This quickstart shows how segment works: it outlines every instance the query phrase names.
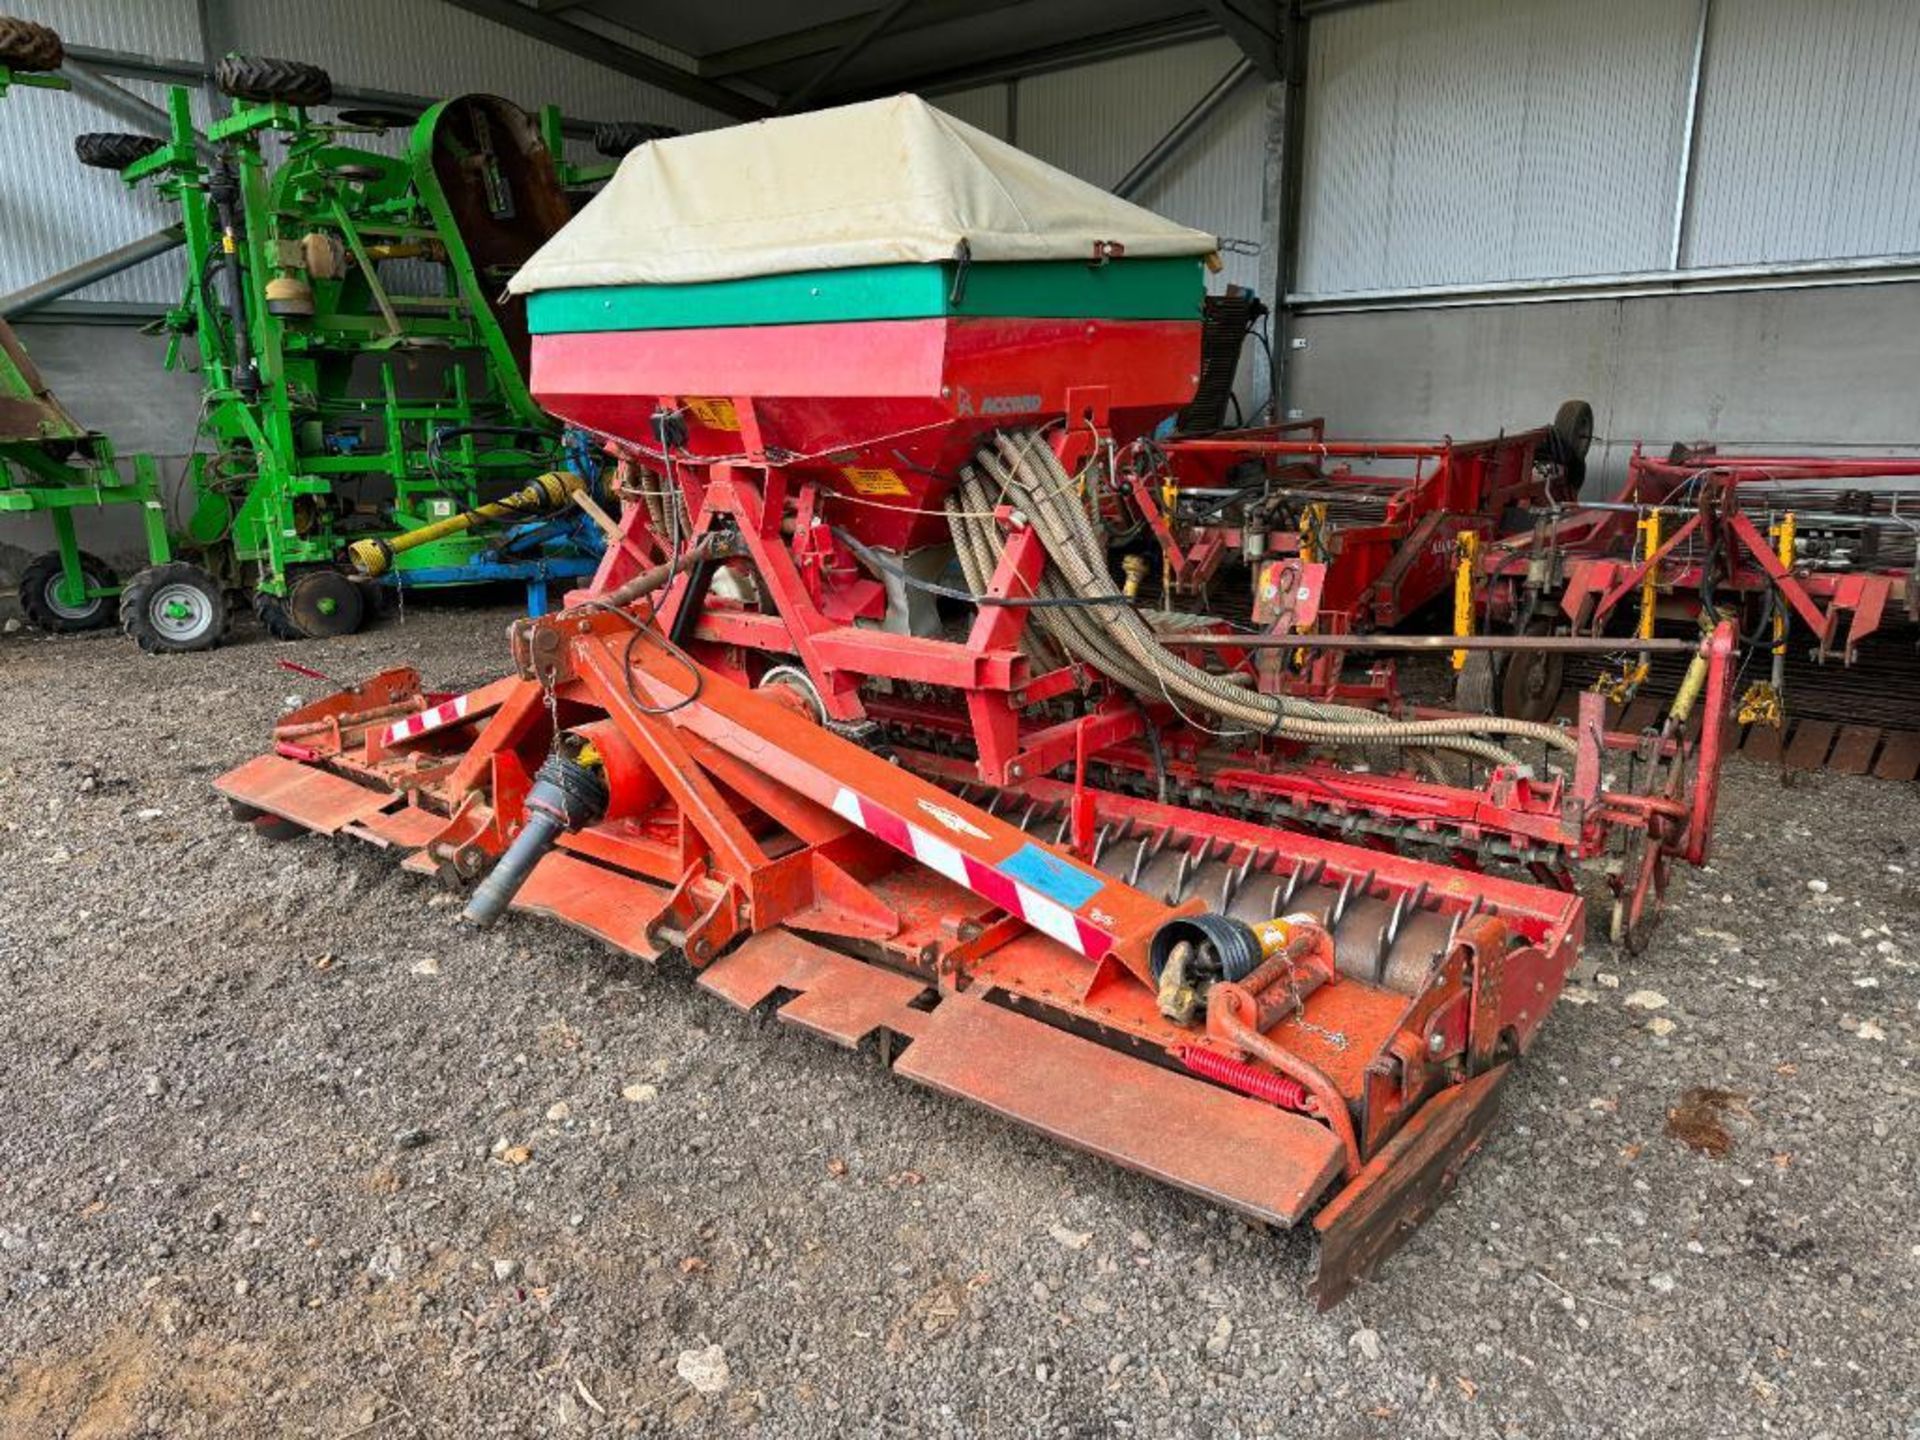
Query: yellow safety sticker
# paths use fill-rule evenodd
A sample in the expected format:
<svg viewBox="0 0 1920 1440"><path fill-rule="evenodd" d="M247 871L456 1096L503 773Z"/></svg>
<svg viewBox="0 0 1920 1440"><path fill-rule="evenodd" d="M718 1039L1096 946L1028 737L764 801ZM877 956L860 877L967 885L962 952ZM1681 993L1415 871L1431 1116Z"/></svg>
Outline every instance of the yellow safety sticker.
<svg viewBox="0 0 1920 1440"><path fill-rule="evenodd" d="M879 468L842 467L842 472L848 482L857 493L868 496L904 496L911 493L907 484L893 469Z"/></svg>
<svg viewBox="0 0 1920 1440"><path fill-rule="evenodd" d="M687 397L684 402L687 410L702 424L711 429L733 432L740 432L741 426L734 403L728 398L711 398Z"/></svg>

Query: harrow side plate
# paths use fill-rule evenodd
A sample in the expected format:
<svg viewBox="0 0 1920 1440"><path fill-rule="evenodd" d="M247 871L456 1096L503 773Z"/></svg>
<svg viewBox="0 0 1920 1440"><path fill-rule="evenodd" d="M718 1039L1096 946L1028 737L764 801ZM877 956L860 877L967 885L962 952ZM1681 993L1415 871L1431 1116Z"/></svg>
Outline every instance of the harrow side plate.
<svg viewBox="0 0 1920 1440"><path fill-rule="evenodd" d="M330 836L355 823L365 821L394 805L399 798L390 791L376 790L273 753L261 754L219 777L214 783L216 791L233 801L276 816L314 832Z"/></svg>
<svg viewBox="0 0 1920 1440"><path fill-rule="evenodd" d="M901 1075L941 1092L968 1100L1059 1141L1263 1221L1292 1227L1341 1172L1342 1151L1332 1132L1309 1118L1186 1077L968 995L949 995L931 1012L894 1068Z"/></svg>

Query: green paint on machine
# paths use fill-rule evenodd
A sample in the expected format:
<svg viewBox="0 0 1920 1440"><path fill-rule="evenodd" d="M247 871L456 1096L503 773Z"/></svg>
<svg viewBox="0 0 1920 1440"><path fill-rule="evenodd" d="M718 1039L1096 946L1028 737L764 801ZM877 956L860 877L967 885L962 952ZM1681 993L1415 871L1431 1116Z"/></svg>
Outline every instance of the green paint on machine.
<svg viewBox="0 0 1920 1440"><path fill-rule="evenodd" d="M1056 261L979 263L961 269L953 263L883 265L675 285L629 285L548 290L530 295L529 325L535 335L660 329L703 329L761 325L934 318L939 317L1142 320L1199 319L1205 286L1201 261L1191 257L1113 261L1098 265Z"/></svg>

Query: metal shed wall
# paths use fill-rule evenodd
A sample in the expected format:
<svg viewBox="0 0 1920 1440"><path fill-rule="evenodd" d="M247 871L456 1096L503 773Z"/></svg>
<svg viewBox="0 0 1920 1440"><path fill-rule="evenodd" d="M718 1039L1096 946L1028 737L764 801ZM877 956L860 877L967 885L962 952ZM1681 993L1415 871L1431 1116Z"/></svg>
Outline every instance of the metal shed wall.
<svg viewBox="0 0 1920 1440"><path fill-rule="evenodd" d="M725 122L717 113L579 57L540 44L438 0L334 0L326 6L235 4L225 6L233 28L218 47L318 62L342 85L432 97L477 90L498 93L531 108L551 102L578 118L655 120L692 130ZM147 191L131 192L112 173L83 169L73 158L72 137L88 130L126 130L127 122L80 95L22 88L0 103L0 294L157 230L175 218L172 207ZM142 0L137 5L100 0L42 0L33 13L73 44L196 63L203 52L195 0ZM72 297L78 301L169 306L179 300L184 276L176 257L166 257L96 285ZM124 78L119 83L157 104L164 101L165 84Z"/></svg>
<svg viewBox="0 0 1920 1440"><path fill-rule="evenodd" d="M1679 0L1621 0L1599 7L1586 0L1399 0L1331 14L1312 21L1306 89L1301 244L1296 290L1313 295L1665 268L1671 233L1698 11Z"/></svg>
<svg viewBox="0 0 1920 1440"><path fill-rule="evenodd" d="M1327 417L1338 435L1420 438L1542 423L1571 394L1594 402L1599 430L1594 485L1618 476L1633 442L1705 441L1825 450L1920 446L1920 424L1909 395L1920 302L1920 7L1907 0L1660 0L1589 6L1562 0L1395 0L1315 17L1310 28L1300 256L1289 337L1288 409ZM1697 111L1691 73L1700 46Z"/></svg>
<svg viewBox="0 0 1920 1440"><path fill-rule="evenodd" d="M1798 262L1909 254L1920 251L1920 5L1908 0L1836 0L1813 6L1778 0L1713 0L1703 76L1691 213L1683 263L1697 267Z"/></svg>

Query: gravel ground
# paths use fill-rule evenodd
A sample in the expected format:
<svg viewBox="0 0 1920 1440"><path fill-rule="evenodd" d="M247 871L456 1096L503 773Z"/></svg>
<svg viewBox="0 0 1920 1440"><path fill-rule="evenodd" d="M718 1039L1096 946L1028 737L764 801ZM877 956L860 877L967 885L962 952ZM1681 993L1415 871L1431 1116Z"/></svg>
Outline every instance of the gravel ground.
<svg viewBox="0 0 1920 1440"><path fill-rule="evenodd" d="M0 640L7 721L0 744L0 958L10 999L0 1019L0 1432L7 1436L469 1436L618 1433L1485 1436L1920 1436L1920 1215L1915 1102L1920 1093L1920 791L1731 766L1718 863L1682 880L1660 937L1638 961L1589 945L1589 978L1560 1006L1508 1091L1503 1117L1458 1190L1373 1284L1324 1317L1303 1298L1311 1248L1047 1143L707 996L556 927L519 918L483 936L459 928L452 899L352 842L271 845L230 822L208 781L253 751L290 695L323 689L273 666L284 655L346 677L404 658L448 685L496 674L507 612L413 611L402 624L326 645L276 646L250 633L212 656L146 661L112 638ZM1667 1114L1693 1086L1729 1091L1699 1139L1718 1157L1672 1137Z"/></svg>

